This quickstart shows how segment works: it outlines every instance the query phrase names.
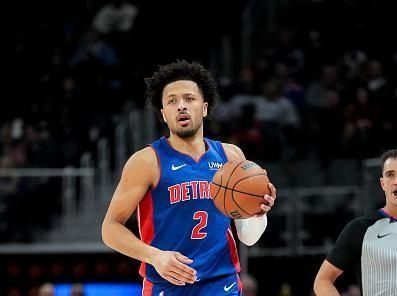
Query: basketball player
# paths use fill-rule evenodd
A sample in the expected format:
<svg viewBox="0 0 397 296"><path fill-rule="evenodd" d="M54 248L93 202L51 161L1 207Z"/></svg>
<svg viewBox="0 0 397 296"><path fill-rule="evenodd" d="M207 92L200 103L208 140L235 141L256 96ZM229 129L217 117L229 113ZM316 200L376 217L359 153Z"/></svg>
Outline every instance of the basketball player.
<svg viewBox="0 0 397 296"><path fill-rule="evenodd" d="M346 270L351 269L355 270L360 287L363 296L386 296L397 295L397 149L386 151L382 156L382 176L380 180L381 187L385 193L386 201L386 205L381 209L358 218L348 223L340 235L335 245L328 255L319 270L314 283L314 289L317 296L325 296L340 295L337 290L334 284L335 280Z"/></svg>
<svg viewBox="0 0 397 296"><path fill-rule="evenodd" d="M218 98L217 85L209 73L201 64L178 61L160 68L147 83L147 97L169 128L169 137L163 137L133 155L126 163L103 223L102 232L103 240L107 245L121 253L141 261L140 275L144 278L142 295L241 295L241 286L238 275L240 268L236 245L230 229L230 219L219 212L211 199L209 185L215 172L227 161L245 158L243 152L236 146L204 138L203 133L203 120L210 112ZM266 215L273 205L276 197L276 188L270 183L271 196L265 194L262 207L262 212L255 217L243 220L235 220L238 237L245 244L252 245L260 238L267 225ZM140 234L140 240L123 225L135 210L137 211Z"/></svg>

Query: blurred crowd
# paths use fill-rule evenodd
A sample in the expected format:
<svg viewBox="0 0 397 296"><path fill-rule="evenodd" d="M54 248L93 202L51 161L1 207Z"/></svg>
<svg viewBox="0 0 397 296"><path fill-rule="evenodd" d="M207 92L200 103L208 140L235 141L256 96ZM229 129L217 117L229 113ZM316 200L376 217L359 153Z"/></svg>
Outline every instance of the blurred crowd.
<svg viewBox="0 0 397 296"><path fill-rule="evenodd" d="M396 147L397 118L394 113L397 108L397 100L396 85L391 76L386 76L382 63L378 60L369 58L364 51L344 52L333 60L321 62L306 69L306 64L311 65L312 56L306 56L306 51L295 47L290 40L286 43L290 51L278 49L273 51L277 53L288 51L282 57L268 56L256 61L256 64L242 70L240 79L231 90L227 90L230 94L216 111L212 132L226 141L235 142L245 148L250 159L261 159L265 161L274 161L304 159L315 156L326 170L334 158L346 158L361 159L375 157L386 147ZM318 69L307 81L307 70ZM292 38L292 31L281 33L286 34ZM292 53L296 51L301 53L296 57Z"/></svg>
<svg viewBox="0 0 397 296"><path fill-rule="evenodd" d="M364 42L357 36L357 43L344 41L357 32L331 34L325 29L302 30L300 26L280 27L271 34L260 32L254 36L251 61L247 66L233 61L229 72L214 71L222 94L222 101L208 127L208 133L227 141L237 142L243 147L249 158L267 161L313 157L319 159L325 168L336 157L364 158L376 156L382 150L396 146L396 99L397 55L392 40L384 40L384 44L375 47L370 37ZM175 54L164 57L170 51L165 49L150 57L153 49L145 48L145 33L159 26L153 18L158 16L142 3L133 4L125 0L112 0L97 6L76 5L73 17L69 6L63 18L57 19L55 13L35 19L28 15L24 23L18 26L16 35L17 86L15 96L2 111L0 123L0 167L61 167L72 164L78 166L81 154L85 151L93 151L100 136L112 138L114 127L124 112L144 107L144 78L155 69L156 63L173 59ZM185 54L179 57L200 60L214 70L221 66L219 61L195 54L187 48ZM234 38L238 31L218 32L229 36L237 55L239 45ZM206 44L196 45L198 51L205 48ZM338 38L347 44L337 44ZM55 11L67 8L62 6Z"/></svg>
<svg viewBox="0 0 397 296"><path fill-rule="evenodd" d="M239 143L245 150L249 158L270 161L310 157L319 158L325 167L336 157L366 158L375 156L382 150L396 146L396 115L396 101L397 54L390 44L383 44L375 51L369 38L366 43L333 44L335 37L325 30L301 31L298 26L279 29L265 37L265 32L252 36L259 41L252 52L250 65L229 65L234 70L227 73L214 73L219 83L223 100L209 126L209 134L225 140ZM94 150L98 138L102 136L111 137L115 124L123 112L144 106L144 77L153 71L153 64L161 58L146 56L142 35L152 27L148 24L151 17L143 4L141 9L126 0L112 0L100 6L77 6L74 18L54 19L43 18L35 21L27 16L26 24L18 26L16 43L17 79L16 99L9 100L0 120L0 167L62 167L69 164L78 165L81 154L88 150ZM212 68L220 66L216 60L207 61L205 54L191 58L202 61ZM190 57L187 49L183 57Z"/></svg>
<svg viewBox="0 0 397 296"><path fill-rule="evenodd" d="M238 37L242 28L231 25L244 2L235 5L219 4L213 6L214 12L228 11L223 25L208 32L206 41L198 33L196 46L172 50L163 46L164 33L180 27L178 21L184 18L176 12L177 4L161 5L164 15L151 9L150 2L111 0L95 3L83 1L74 6L62 1L56 5L52 3L33 4L23 16L24 21L16 26L16 60L17 86L14 97L0 107L0 168L27 168L80 166L80 158L85 151L90 151L95 158L98 140L106 136L114 149L114 128L123 116L132 110L145 108L144 80L158 65L177 58L199 60L211 69L218 82L222 100L205 126L207 136L242 146L248 158L254 161L292 165L298 161L314 160L325 173L336 159L352 159L357 161L378 156L383 150L397 147L397 82L397 63L396 40L387 35L388 27L384 27L385 39L373 33L365 35L364 31L372 32L382 23L379 15L355 28L354 17L345 6L346 14L334 29L345 26L347 32L330 30L319 17L322 10L314 10L308 20L318 18L317 28L281 25L271 33L260 24L252 36L251 62L245 65L232 59L226 72L220 58L207 57L219 54L218 44L214 39L229 38L236 57L241 50ZM33 221L29 225L45 224L50 221L37 221L43 216L37 202L30 202L23 198L25 191L49 204L48 210L55 212L60 209L56 198L44 198L42 192L47 192L46 196L60 196L55 183L0 177L1 202L9 208L7 215L17 220L26 219L26 213L20 211L19 203L31 204ZM203 28L194 23L185 28L193 33ZM194 12L192 16L204 14L206 2ZM209 25L216 24L216 17L208 13L207 21ZM182 30L178 37L182 43L189 39ZM22 236L9 228L8 232L17 236L16 241ZM314 8L309 5L301 10L307 13ZM173 13L175 19L166 21L168 13Z"/></svg>
<svg viewBox="0 0 397 296"><path fill-rule="evenodd" d="M136 272L137 264L127 259L116 256L103 255L99 260L97 256L91 255L76 255L51 257L51 255L41 256L24 256L24 263L15 258L5 260L4 269L4 275L7 282L7 293L4 295L13 296L54 296L54 284L67 283L76 283L73 287L74 294L69 296L83 296L80 283L118 282L123 283L140 282Z"/></svg>

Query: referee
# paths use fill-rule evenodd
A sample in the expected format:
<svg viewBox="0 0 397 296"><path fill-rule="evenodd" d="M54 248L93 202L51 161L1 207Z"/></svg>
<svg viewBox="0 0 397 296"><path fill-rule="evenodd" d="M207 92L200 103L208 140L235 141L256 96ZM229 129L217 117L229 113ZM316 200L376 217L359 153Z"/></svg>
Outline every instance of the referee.
<svg viewBox="0 0 397 296"><path fill-rule="evenodd" d="M315 279L314 286L314 290L317 296L327 296L340 295L337 290L334 284L335 280L346 270L354 270L361 289L362 296L397 296L397 149L386 151L382 156L382 175L380 179L380 183L382 188L385 193L386 203L384 207L376 211L367 214L352 221L347 224L337 240L333 248L327 256L319 270Z"/></svg>

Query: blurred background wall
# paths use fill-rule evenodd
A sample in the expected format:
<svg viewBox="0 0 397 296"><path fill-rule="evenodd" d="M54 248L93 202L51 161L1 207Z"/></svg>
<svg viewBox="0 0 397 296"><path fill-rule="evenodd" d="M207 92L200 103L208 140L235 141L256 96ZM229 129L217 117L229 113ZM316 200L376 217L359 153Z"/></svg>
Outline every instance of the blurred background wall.
<svg viewBox="0 0 397 296"><path fill-rule="evenodd" d="M269 216L270 225L258 244L251 248L240 247L243 272L251 274L258 281L258 295L310 295L312 282L319 265L345 223L355 216L382 205L383 197L378 185L380 170L377 158L383 150L397 147L397 87L397 39L390 1L273 0L207 1L102 1L60 1L21 2L16 19L16 84L11 97L3 96L0 108L0 260L8 295L37 295L42 283L139 283L138 262L114 253L103 245L100 238L100 224L125 161L134 152L166 132L151 111L145 108L144 78L150 77L157 66L182 58L201 62L210 69L219 84L222 100L210 120L205 123L207 136L240 145L248 158L264 165L278 190L278 203ZM341 291L355 283L352 275L338 282ZM128 224L133 231L137 231L134 216Z"/></svg>

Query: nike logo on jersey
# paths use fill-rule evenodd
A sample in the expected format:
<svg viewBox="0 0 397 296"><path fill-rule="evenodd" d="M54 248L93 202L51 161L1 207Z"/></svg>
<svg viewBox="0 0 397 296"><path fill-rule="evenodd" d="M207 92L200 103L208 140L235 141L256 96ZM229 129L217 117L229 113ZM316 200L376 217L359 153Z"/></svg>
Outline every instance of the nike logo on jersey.
<svg viewBox="0 0 397 296"><path fill-rule="evenodd" d="M379 239L387 236L391 234L391 232L383 235L378 234L377 237Z"/></svg>
<svg viewBox="0 0 397 296"><path fill-rule="evenodd" d="M224 287L224 291L227 292L237 283L235 282L230 285L228 286L225 285Z"/></svg>
<svg viewBox="0 0 397 296"><path fill-rule="evenodd" d="M171 168L173 171L178 170L183 167L187 165L188 164L184 164L177 166L176 167L173 163L171 167Z"/></svg>

